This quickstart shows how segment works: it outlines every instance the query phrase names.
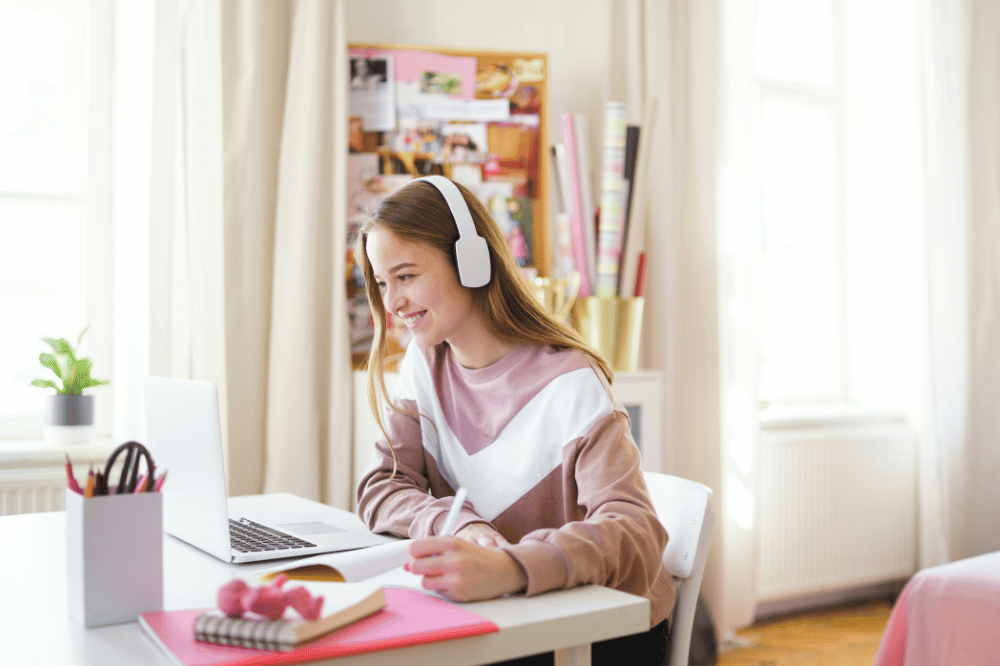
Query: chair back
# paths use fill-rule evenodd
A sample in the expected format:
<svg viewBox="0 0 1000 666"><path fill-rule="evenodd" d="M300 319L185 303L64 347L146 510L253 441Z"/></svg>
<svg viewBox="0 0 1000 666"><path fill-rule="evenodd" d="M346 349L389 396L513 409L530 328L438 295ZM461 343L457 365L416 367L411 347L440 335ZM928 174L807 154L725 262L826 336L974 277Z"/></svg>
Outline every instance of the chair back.
<svg viewBox="0 0 1000 666"><path fill-rule="evenodd" d="M671 654L669 664L673 666L687 666L694 616L712 534L715 516L711 508L712 490L700 483L674 476L651 472L644 472L646 484L657 515L668 534L668 542L663 555L664 566L675 580L677 596L673 613L671 632Z"/></svg>

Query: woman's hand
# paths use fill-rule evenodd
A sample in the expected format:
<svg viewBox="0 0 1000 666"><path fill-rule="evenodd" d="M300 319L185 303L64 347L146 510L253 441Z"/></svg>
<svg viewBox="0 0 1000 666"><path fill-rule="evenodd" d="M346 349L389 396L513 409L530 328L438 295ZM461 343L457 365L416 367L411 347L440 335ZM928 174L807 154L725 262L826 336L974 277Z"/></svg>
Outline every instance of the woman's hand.
<svg viewBox="0 0 1000 666"><path fill-rule="evenodd" d="M487 523L477 522L468 524L454 535L457 537L485 547L498 547L504 545L510 545L508 541L498 532Z"/></svg>
<svg viewBox="0 0 1000 666"><path fill-rule="evenodd" d="M408 550L413 559L406 563L405 568L412 573L423 576L423 587L437 592L454 601L475 601L495 598L499 596L524 590L527 585L527 578L521 566L506 552L496 547L485 547L459 537L432 537L412 541Z"/></svg>

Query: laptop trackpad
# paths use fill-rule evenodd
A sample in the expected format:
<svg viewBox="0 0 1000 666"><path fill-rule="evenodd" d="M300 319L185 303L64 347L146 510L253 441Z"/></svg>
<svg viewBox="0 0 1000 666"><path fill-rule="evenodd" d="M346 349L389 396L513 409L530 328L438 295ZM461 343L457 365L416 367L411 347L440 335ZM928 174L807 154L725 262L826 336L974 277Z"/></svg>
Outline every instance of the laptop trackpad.
<svg viewBox="0 0 1000 666"><path fill-rule="evenodd" d="M343 532L344 530L322 522L315 521L309 522L302 522L278 524L275 527L294 534L303 535L317 535Z"/></svg>

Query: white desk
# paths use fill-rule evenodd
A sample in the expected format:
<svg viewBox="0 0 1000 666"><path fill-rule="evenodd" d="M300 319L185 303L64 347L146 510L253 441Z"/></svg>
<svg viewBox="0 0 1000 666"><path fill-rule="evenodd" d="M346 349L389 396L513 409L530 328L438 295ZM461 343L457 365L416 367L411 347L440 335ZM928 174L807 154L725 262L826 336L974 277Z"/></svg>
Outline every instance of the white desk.
<svg viewBox="0 0 1000 666"><path fill-rule="evenodd" d="M65 517L63 511L0 517L0 654L5 664L167 665L171 663L135 622L87 630L67 616ZM598 586L588 586L526 598L517 596L466 605L470 610L497 623L501 631L490 634L326 661L337 666L354 666L396 663L412 666L469 666L546 651L557 650L557 664L589 664L589 643L649 629L649 601L644 598ZM164 535L164 603L167 610L214 606L217 588L235 576L247 576L274 564L228 565L174 538Z"/></svg>

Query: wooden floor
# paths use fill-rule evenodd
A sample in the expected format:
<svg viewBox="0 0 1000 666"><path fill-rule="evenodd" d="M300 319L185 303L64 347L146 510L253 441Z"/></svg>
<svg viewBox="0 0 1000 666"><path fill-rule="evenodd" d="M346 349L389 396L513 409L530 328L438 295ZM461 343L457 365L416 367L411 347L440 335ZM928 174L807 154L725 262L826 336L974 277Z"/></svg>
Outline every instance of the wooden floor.
<svg viewBox="0 0 1000 666"><path fill-rule="evenodd" d="M739 647L720 652L717 666L872 666L892 608L888 601L874 601L861 604L844 606L763 621L737 633Z"/></svg>

